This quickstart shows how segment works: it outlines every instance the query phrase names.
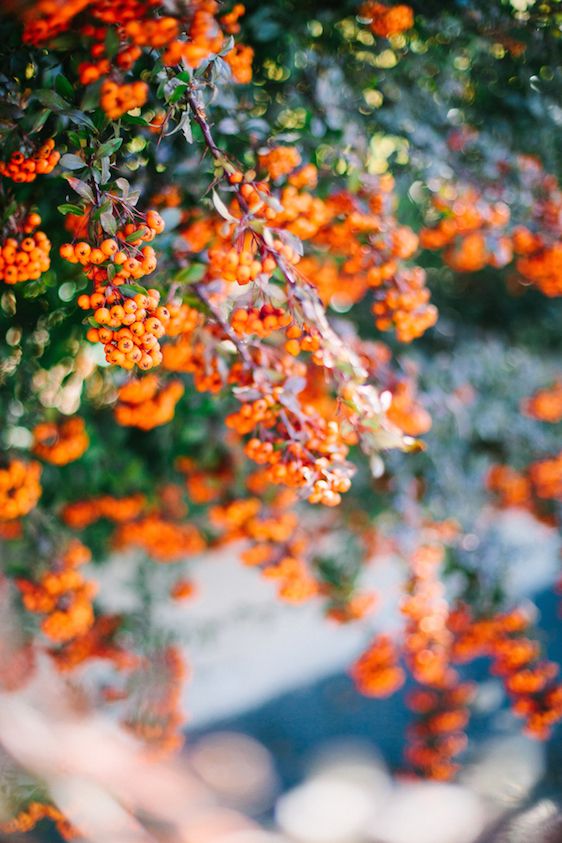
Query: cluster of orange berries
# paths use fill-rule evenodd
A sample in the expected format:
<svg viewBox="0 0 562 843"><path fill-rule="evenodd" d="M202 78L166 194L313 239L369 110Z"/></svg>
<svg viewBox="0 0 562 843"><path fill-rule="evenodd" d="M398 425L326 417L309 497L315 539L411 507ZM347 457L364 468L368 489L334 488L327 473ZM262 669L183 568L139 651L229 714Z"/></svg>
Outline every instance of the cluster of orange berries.
<svg viewBox="0 0 562 843"><path fill-rule="evenodd" d="M388 6L382 3L372 0L368 0L360 7L359 16L367 21L372 32L378 36L383 37L388 37L399 34L412 28L414 24L414 15L413 10L410 6L403 4Z"/></svg>
<svg viewBox="0 0 562 843"><path fill-rule="evenodd" d="M146 102L148 95L148 86L145 82L138 80L131 83L124 83L120 84L110 79L106 79L101 86L101 91L100 104L107 117L113 120L118 120L121 116L134 109L142 107Z"/></svg>
<svg viewBox="0 0 562 843"><path fill-rule="evenodd" d="M559 454L551 458L538 461L531 464L528 469L529 477L536 495L542 499L550 499L555 501L562 502L562 450Z"/></svg>
<svg viewBox="0 0 562 843"><path fill-rule="evenodd" d="M526 612L520 608L489 618L473 619L467 607L461 606L450 616L449 626L454 636L453 656L460 661L467 661L482 656L487 656L492 659L492 671L500 677L511 699L513 712L524 718L526 731L532 736L542 739L548 738L553 725L562 718L562 687L556 679L558 668L556 664L542 658L539 644L527 636L531 623Z"/></svg>
<svg viewBox="0 0 562 843"><path fill-rule="evenodd" d="M384 331L394 328L398 341L409 343L420 336L437 322L438 314L437 308L429 303L430 297L430 292L425 286L425 271L417 267L412 269L404 270L400 280L404 283L405 289L391 287L383 293L383 297L375 301L372 307L377 328Z"/></svg>
<svg viewBox="0 0 562 843"><path fill-rule="evenodd" d="M500 505L505 507L516 506L527 506L530 502L532 491L530 483L528 479L525 475L506 465L497 464L492 466L488 472L486 479L486 484L487 488L498 496Z"/></svg>
<svg viewBox="0 0 562 843"><path fill-rule="evenodd" d="M406 661L413 676L420 684L436 687L446 687L452 678L450 663L451 635L448 626L449 607L445 597L445 588L438 575L444 556L444 546L440 543L432 543L426 542L419 545L409 557L411 575L406 587L406 594L401 603L401 611L406 619L404 646Z"/></svg>
<svg viewBox="0 0 562 843"><path fill-rule="evenodd" d="M309 186L312 172L302 181L297 178L309 168L305 167L292 176L280 196L282 208L273 221L273 225L283 228L321 250L321 254L307 254L301 261L299 271L317 288L322 302L348 306L360 300L370 288L377 290L373 309L379 330L395 329L399 340L408 342L424 333L437 320L437 311L429 302L430 295L425 286L425 273L419 268L407 268L400 263L412 257L417 249L418 240L412 229L398 224L393 213L393 178L384 176L364 186L358 195L343 190L324 201L299 188Z"/></svg>
<svg viewBox="0 0 562 843"><path fill-rule="evenodd" d="M89 445L89 437L86 430L84 420L79 417L73 417L59 424L52 422L41 423L33 429L33 453L47 462L60 466L65 465L78 459L84 454Z"/></svg>
<svg viewBox="0 0 562 843"><path fill-rule="evenodd" d="M214 526L226 531L222 541L245 539L250 540L250 546L241 552L241 559L245 565L260 568L263 577L274 580L278 585L278 596L286 602L301 603L319 595L318 581L311 575L305 560L307 542L296 536L298 523L296 514L288 509L294 502L294 496L287 489L266 504L256 497L237 499L223 505L212 507L209 513L211 522ZM248 487L263 498L269 482L263 471L249 478Z"/></svg>
<svg viewBox="0 0 562 843"><path fill-rule="evenodd" d="M94 614L91 600L97 588L91 583L85 580L77 568L90 560L91 556L90 552L79 540L73 540L64 552L47 571L43 573L36 583L25 579L17 579L16 584L20 590L24 606L29 611L47 616L41 621L41 629L46 636L56 642L63 642L84 634L94 623Z"/></svg>
<svg viewBox="0 0 562 843"><path fill-rule="evenodd" d="M301 163L301 156L296 147L275 147L264 153L259 154L259 164L267 173L270 178L275 181L283 176L287 175L297 168Z"/></svg>
<svg viewBox="0 0 562 843"><path fill-rule="evenodd" d="M554 297L562 295L562 248L560 241L562 234L562 190L555 176L546 174L538 158L523 155L517 157L516 164L526 192L531 194L533 203L530 212L532 220L530 227L520 226L513 231L513 245L516 256L516 268L523 278L536 286L545 296Z"/></svg>
<svg viewBox="0 0 562 843"><path fill-rule="evenodd" d="M176 462L176 467L185 477L186 487L190 500L196 504L208 504L218 499L223 491L233 481L234 477L231 466L225 463L213 469L202 470L193 459L186 457L179 457Z"/></svg>
<svg viewBox="0 0 562 843"><path fill-rule="evenodd" d="M536 419L554 424L562 421L562 379L550 387L538 391L530 398L526 399L523 403L522 408L524 413Z"/></svg>
<svg viewBox="0 0 562 843"><path fill-rule="evenodd" d="M408 730L408 745L405 752L406 759L417 774L425 778L444 781L449 780L458 772L459 766L452 759L466 748L467 740L464 730L470 717L469 705L474 695L474 687L472 683L455 681L445 688L420 688L410 694L407 700L408 707L417 715L417 720Z"/></svg>
<svg viewBox="0 0 562 843"><path fill-rule="evenodd" d="M138 657L116 642L115 637L121 624L121 617L114 615L98 615L95 619L93 625L85 632L65 642L50 650L49 654L58 671L62 673L71 671L89 659L102 659L111 662L118 671L130 670L138 665Z"/></svg>
<svg viewBox="0 0 562 843"><path fill-rule="evenodd" d="M235 333L239 336L255 335L261 338L267 337L276 331L287 327L292 321L292 315L287 311L269 304L265 304L260 308L254 307L238 308L231 314L230 323Z"/></svg>
<svg viewBox="0 0 562 843"><path fill-rule="evenodd" d="M41 495L42 490L40 485L41 467L39 463L34 461L26 462L19 459L11 459L5 467L0 467L0 521L11 521L29 513L36 505Z"/></svg>
<svg viewBox="0 0 562 843"><path fill-rule="evenodd" d="M115 533L115 546L120 549L133 547L141 549L154 560L161 563L171 563L179 561L184 557L199 554L205 549L205 542L200 532L194 525L186 523L177 523L161 516L157 513L151 513L132 522L122 524Z"/></svg>
<svg viewBox="0 0 562 843"><path fill-rule="evenodd" d="M189 332L181 335L176 342L166 344L163 349L163 367L169 371L189 373L193 375L193 381L196 391L216 393L223 389L226 379L225 374L220 366L214 347L204 339L194 341Z"/></svg>
<svg viewBox="0 0 562 843"><path fill-rule="evenodd" d="M32 801L13 818L0 824L0 831L4 834L13 834L24 833L32 830L41 821L45 819L52 820L55 824L57 830L63 839L67 840L71 840L79 836L78 831L72 826L59 809L52 805L36 801Z"/></svg>
<svg viewBox="0 0 562 843"><path fill-rule="evenodd" d="M7 177L17 183L28 183L34 181L38 175L51 173L60 160L60 153L54 150L54 139L49 139L30 156L26 157L21 151L14 151L8 162L0 161L0 175Z"/></svg>
<svg viewBox="0 0 562 843"><path fill-rule="evenodd" d="M562 500L562 452L553 457L531 463L524 474L504 465L493 465L489 471L486 480L486 484L488 489L498 495L501 506L520 506L533 509L533 495L540 499L558 501Z"/></svg>
<svg viewBox="0 0 562 843"><path fill-rule="evenodd" d="M261 276L269 278L275 270L277 265L274 257L268 254L260 257L258 241L248 232L244 237L242 243L234 247L228 233L221 240L208 251L209 264L208 271L209 278L214 278L229 282L236 282L241 285L245 285Z"/></svg>
<svg viewBox="0 0 562 843"><path fill-rule="evenodd" d="M534 284L544 294L550 297L556 297L562 295L562 246L558 243L551 245L544 245L541 237L533 234L526 229L520 228L514 233L514 250L519 256L516 262L516 268L523 277Z"/></svg>
<svg viewBox="0 0 562 843"><path fill-rule="evenodd" d="M355 593L351 596L330 595L328 587L323 589L331 598L326 611L326 617L339 624L351 623L360 620L373 611L377 604L378 600L376 593L372 592L359 593Z"/></svg>
<svg viewBox="0 0 562 843"><path fill-rule="evenodd" d="M152 374L140 380L131 381L120 387L118 394L118 403L115 409L115 417L118 423L125 426L131 426L146 430L150 430L158 426L168 423L174 416L176 404L184 393L184 387L181 381L173 380L160 388L158 378Z"/></svg>
<svg viewBox="0 0 562 843"><path fill-rule="evenodd" d="M432 421L430 414L417 402L414 387L411 381L403 380L397 383L392 390L392 397L390 406L387 411L387 418L407 435L416 437L425 434L431 429Z"/></svg>
<svg viewBox="0 0 562 843"><path fill-rule="evenodd" d="M260 465L266 466L265 475L271 483L305 491L309 503L321 503L326 506L336 506L341 502L341 494L349 491L351 469L346 460L349 446L357 442L355 433L334 420L327 421L316 413L313 407L307 407L303 414L294 416L294 428L290 418L294 415L282 406L282 386L276 386L262 397L250 402L243 403L239 410L226 418L227 426L242 435L249 433L257 427L276 430L267 438L252 437L245 445L245 454Z"/></svg>
<svg viewBox="0 0 562 843"><path fill-rule="evenodd" d="M101 292L79 298L79 307L95 307L94 319L99 327L92 327L87 332L87 339L91 342L99 342L103 344L107 361L126 370L133 370L135 366L142 370L148 370L160 364L163 360L159 340L165 333L169 312L167 308L159 305L160 293L154 289L148 289L147 294L139 293L131 298L124 299L122 304L110 304L108 295Z"/></svg>
<svg viewBox="0 0 562 843"><path fill-rule="evenodd" d="M296 358L303 351L312 353L314 361L321 365L323 360L321 354L315 354L321 350L321 342L318 333L313 332L311 327L305 324L301 327L294 321L290 312L266 303L259 309L255 307L238 308L231 314L231 325L235 333L239 336L255 335L260 338L264 338L279 330L285 329L286 342L284 344L285 351Z"/></svg>
<svg viewBox="0 0 562 843"><path fill-rule="evenodd" d="M399 663L398 649L390 636L382 634L375 637L367 649L352 666L350 674L358 690L364 695L377 698L382 698L390 696L404 684L405 674Z"/></svg>
<svg viewBox="0 0 562 843"><path fill-rule="evenodd" d="M138 517L146 505L146 499L141 493L118 498L108 495L87 500L75 501L64 506L60 514L64 523L72 529L80 530L91 525L101 518L105 518L116 523L122 523L131 521Z"/></svg>
<svg viewBox="0 0 562 843"><path fill-rule="evenodd" d="M104 285L110 281L113 286L118 286L130 279L137 281L154 271L157 264L154 249L147 245L140 248L137 244L141 242L148 243L164 230L164 223L158 212L150 209L139 223L129 222L117 230L116 238L105 238L96 246L82 240L76 244L66 243L61 246L60 253L62 258L73 264L81 264L85 275L98 287Z"/></svg>
<svg viewBox="0 0 562 843"><path fill-rule="evenodd" d="M36 46L41 46L59 34L67 30L75 16L79 14L91 4L92 0L69 0L69 2L53 2L53 0L38 0L37 3L27 6L23 9L22 16L24 24L23 37L24 43Z"/></svg>
<svg viewBox="0 0 562 843"><path fill-rule="evenodd" d="M168 15L154 16L160 1L121 0L117 5L104 0L73 0L65 3L40 0L24 13L24 42L40 46L71 27L77 28L83 38L91 39L90 58L79 65L79 77L82 84L89 84L110 73L113 62L120 71L130 70L141 55L143 47L161 51L161 60L166 65L176 65L185 62L189 67L196 68L212 55L220 53L225 48L225 33L239 31L238 20L245 10L242 4L236 4L229 14L222 16L219 24L217 17L220 8L217 0L192 0L183 19ZM246 45L238 44L224 54L235 80L242 83L251 82L253 50ZM110 27L114 27L120 42L114 59L110 60L106 47L106 38ZM79 26L72 21L78 15L87 11L89 17Z"/></svg>
<svg viewBox="0 0 562 843"><path fill-rule="evenodd" d="M43 231L35 231L41 222L41 217L36 213L31 213L26 216L18 227L17 236L10 236L6 238L0 247L0 280L11 285L18 283L37 279L50 268L50 255L51 243Z"/></svg>
<svg viewBox="0 0 562 843"><path fill-rule="evenodd" d="M509 207L502 201L490 202L473 186L452 186L447 184L447 189L438 194L434 194L431 201L432 213L440 215L438 221L430 227L423 228L420 234L420 246L431 250L444 249L443 256L446 263L453 269L460 272L472 272L480 270L489 265L497 268L505 266L512 260L513 250L511 238L505 231L510 219Z"/></svg>

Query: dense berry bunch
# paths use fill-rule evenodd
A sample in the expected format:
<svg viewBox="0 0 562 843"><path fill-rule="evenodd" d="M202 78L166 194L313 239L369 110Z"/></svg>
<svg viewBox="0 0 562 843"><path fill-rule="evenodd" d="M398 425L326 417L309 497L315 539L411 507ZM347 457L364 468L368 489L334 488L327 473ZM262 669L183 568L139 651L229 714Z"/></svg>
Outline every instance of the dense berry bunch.
<svg viewBox="0 0 562 843"><path fill-rule="evenodd" d="M50 254L51 244L46 234L40 230L36 230L41 223L41 217L36 213L31 213L23 217L20 223L14 222L15 230L12 235L5 238L0 247L0 279L10 285L37 279L50 268Z"/></svg>
<svg viewBox="0 0 562 843"><path fill-rule="evenodd" d="M45 819L49 819L53 821L58 832L64 840L69 840L74 839L77 835L77 831L68 821L60 810L53 805L31 800L24 810L20 811L16 816L9 820L0 824L0 828L3 833L9 835L31 831L40 822Z"/></svg>
<svg viewBox="0 0 562 843"><path fill-rule="evenodd" d="M68 547L36 581L21 578L16 581L21 592L24 605L27 610L44 616L41 622L41 628L46 637L55 642L65 642L88 631L94 622L92 598L96 591L95 584L86 581L77 568L90 560L90 551L78 541L72 541Z"/></svg>
<svg viewBox="0 0 562 843"><path fill-rule="evenodd" d="M109 282L114 286L118 286L130 280L137 281L154 271L157 265L154 249L147 245L140 247L139 243L147 243L153 241L155 236L164 230L163 220L156 211L148 211L138 223L128 222L118 229L115 238L98 238L98 242L92 244L82 241L74 244L68 243L63 244L60 249L61 257L71 263L81 265L86 276L93 281L95 287L103 286Z"/></svg>
<svg viewBox="0 0 562 843"><path fill-rule="evenodd" d="M41 487L40 483L41 467L39 463L33 461L28 462L18 459L12 459L0 469L0 521L16 519L30 512L36 505L41 495Z"/></svg>
<svg viewBox="0 0 562 843"><path fill-rule="evenodd" d="M142 380L128 382L119 389L119 396L115 411L115 417L120 425L137 427L143 430L148 430L167 423L173 418L176 404L184 393L184 387L181 381L173 380L159 388L158 379L154 376L148 376Z"/></svg>
<svg viewBox="0 0 562 843"><path fill-rule="evenodd" d="M53 170L60 160L60 153L54 150L54 139L49 139L32 154L26 157L21 151L14 151L7 162L0 161L0 175L4 176L17 183L28 183L34 181L38 175L47 174Z"/></svg>
<svg viewBox="0 0 562 843"><path fill-rule="evenodd" d="M94 523L101 518L105 518L117 523L132 521L140 515L146 505L146 499L141 493L118 498L108 495L96 498L75 501L64 506L60 515L65 524L73 529L80 530Z"/></svg>
<svg viewBox="0 0 562 843"><path fill-rule="evenodd" d="M454 654L458 660L468 660L485 654L492 659L492 669L501 679L510 697L514 712L525 719L526 732L541 739L548 735L553 725L562 718L562 687L557 679L558 665L541 657L541 649L537 642L527 636L531 626L531 620L523 609L518 609L490 618L472 619L466 607L461 607L451 616L450 627L455 637Z"/></svg>
<svg viewBox="0 0 562 843"><path fill-rule="evenodd" d="M403 685L405 678L405 673L399 665L399 655L398 650L390 637L386 635L377 635L366 650L354 664L351 669L351 675L359 691L364 695L378 698L390 696Z"/></svg>
<svg viewBox="0 0 562 843"><path fill-rule="evenodd" d="M511 240L505 230L510 218L510 212L507 204L501 201L490 201L471 185L452 189L447 184L447 190L433 195L431 199L431 212L436 218L432 226L422 229L420 236L420 246L429 249L443 249L443 259L453 269L460 272L473 272L481 269L488 265L499 267L506 265L511 261L513 253Z"/></svg>
<svg viewBox="0 0 562 843"><path fill-rule="evenodd" d="M425 688L414 691L408 697L408 706L416 715L416 721L408 730L409 745L406 750L406 759L417 774L427 778L439 780L449 780L457 773L460 766L451 760L467 747L467 738L464 731L470 716L469 705L474 696L475 689L472 683L451 682L446 688Z"/></svg>
<svg viewBox="0 0 562 843"><path fill-rule="evenodd" d="M537 391L532 397L525 400L523 404L523 412L537 419L554 424L562 421L562 379L550 387Z"/></svg>
<svg viewBox="0 0 562 843"><path fill-rule="evenodd" d="M373 33L381 37L387 37L399 34L412 28L414 24L414 17L413 10L409 5L401 4L388 6L382 3L369 0L361 6L359 11L360 17L368 21L368 24Z"/></svg>
<svg viewBox="0 0 562 843"><path fill-rule="evenodd" d="M120 549L131 548L140 548L157 562L168 563L176 562L187 556L194 555L202 552L205 547L205 543L199 531L194 525L186 523L177 523L156 513L139 518L131 523L126 523L119 527L115 535L115 546Z"/></svg>
<svg viewBox="0 0 562 843"><path fill-rule="evenodd" d="M142 293L126 298L120 294L118 289L108 293L106 289L102 288L90 296L81 297L80 307L94 309L93 318L97 326L88 329L87 338L90 342L99 342L103 344L107 362L131 371L137 365L139 369L146 370L159 365L162 361L159 339L164 335L169 315L167 308L159 304L160 294L157 290L149 289L146 295Z"/></svg>
<svg viewBox="0 0 562 843"><path fill-rule="evenodd" d="M60 423L48 422L41 423L34 428L33 435L33 452L42 459L55 465L63 465L76 460L87 450L89 443L89 438L85 428L84 420L78 417L74 417Z"/></svg>
<svg viewBox="0 0 562 843"><path fill-rule="evenodd" d="M124 114L134 109L142 107L146 102L148 94L148 87L146 83L141 81L137 81L130 83L119 84L109 79L102 84L101 91L101 106L108 117L113 120L119 119Z"/></svg>

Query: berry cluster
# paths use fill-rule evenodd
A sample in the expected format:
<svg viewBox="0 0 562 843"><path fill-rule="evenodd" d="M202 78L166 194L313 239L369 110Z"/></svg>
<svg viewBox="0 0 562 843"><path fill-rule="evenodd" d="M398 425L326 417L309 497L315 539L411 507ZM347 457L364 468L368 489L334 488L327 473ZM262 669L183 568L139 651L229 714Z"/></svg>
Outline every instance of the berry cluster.
<svg viewBox="0 0 562 843"><path fill-rule="evenodd" d="M0 521L16 519L30 512L36 505L41 495L42 490L40 485L41 467L39 463L32 461L27 463L19 459L11 459L5 467L0 467Z"/></svg>
<svg viewBox="0 0 562 843"><path fill-rule="evenodd" d="M408 706L417 716L416 722L408 729L408 744L405 754L407 760L415 772L422 777L437 780L449 780L458 772L459 766L451 760L465 749L468 741L464 730L470 717L469 706L474 694L474 687L472 683L451 682L446 688L420 688L411 693L407 700Z"/></svg>
<svg viewBox="0 0 562 843"><path fill-rule="evenodd" d="M81 530L96 522L102 517L117 523L122 523L131 521L138 517L146 505L146 499L141 493L119 498L107 495L87 500L79 500L65 505L60 513L60 517L66 525L75 530Z"/></svg>
<svg viewBox="0 0 562 843"><path fill-rule="evenodd" d="M384 293L382 298L376 300L372 307L377 328L384 331L394 328L399 341L408 343L417 338L436 323L438 315L435 305L429 304L430 292L425 286L425 273L423 269L417 267L404 271L402 278L406 285L403 292L398 288L390 288Z"/></svg>
<svg viewBox="0 0 562 843"><path fill-rule="evenodd" d="M148 95L148 86L145 82L137 81L130 83L119 84L107 78L102 85L100 103L103 110L109 119L116 120L131 110L142 107L146 102Z"/></svg>
<svg viewBox="0 0 562 843"><path fill-rule="evenodd" d="M173 380L160 388L157 376L150 375L141 380L128 382L119 389L118 396L118 403L115 409L115 417L118 423L124 426L131 426L146 430L165 424L173 418L176 404L184 393L184 387L181 381Z"/></svg>
<svg viewBox="0 0 562 843"><path fill-rule="evenodd" d="M14 151L8 162L0 161L0 175L7 177L17 183L28 183L34 181L38 175L50 173L58 163L60 159L60 153L54 150L54 140L50 139L31 155L27 157L20 151Z"/></svg>
<svg viewBox="0 0 562 843"><path fill-rule="evenodd" d="M432 196L430 213L436 218L436 222L420 231L420 246L431 250L444 249L443 258L452 269L458 272L472 272L480 270L486 266L503 267L511 261L513 253L511 239L504 231L510 219L509 207L503 201L489 201L476 187L460 185Z"/></svg>
<svg viewBox="0 0 562 843"><path fill-rule="evenodd" d="M381 634L375 637L367 649L352 666L350 673L360 693L370 697L381 698L390 696L403 685L405 678L405 673L399 665L398 649L389 636Z"/></svg>
<svg viewBox="0 0 562 843"><path fill-rule="evenodd" d="M412 28L414 24L414 15L413 10L410 6L403 4L388 6L374 0L368 0L360 7L359 16L368 22L369 27L374 34L381 37L388 37L400 34Z"/></svg>
<svg viewBox="0 0 562 843"><path fill-rule="evenodd" d="M41 217L36 213L29 213L17 227L17 231L13 236L9 236L5 239L0 247L0 279L9 285L37 279L50 268L50 254L51 244L46 234L42 231L35 230L41 223Z"/></svg>
<svg viewBox="0 0 562 843"><path fill-rule="evenodd" d="M542 658L540 647L537 642L527 636L532 623L524 610L518 609L489 618L473 619L467 607L460 607L450 618L449 625L455 637L454 654L456 659L465 661L484 655L492 659L492 671L500 677L511 699L513 711L525 719L525 729L529 734L542 739L548 737L553 725L562 719L562 687L556 679L558 668L556 664Z"/></svg>
<svg viewBox="0 0 562 843"><path fill-rule="evenodd" d="M41 621L41 629L48 638L56 642L63 642L84 634L94 623L94 614L91 600L97 588L91 583L86 581L77 568L90 560L90 551L81 542L74 540L48 570L44 572L36 582L25 579L17 579L16 583L22 595L23 604L28 611L46 616Z"/></svg>
<svg viewBox="0 0 562 843"><path fill-rule="evenodd" d="M276 331L285 328L292 322L291 313L267 303L260 308L254 307L238 308L231 314L230 323L235 333L239 336L255 335L261 338L267 337Z"/></svg>
<svg viewBox="0 0 562 843"><path fill-rule="evenodd" d="M275 147L259 155L259 164L267 173L270 178L274 181L290 173L300 165L302 160L299 151L294 147Z"/></svg>
<svg viewBox="0 0 562 843"><path fill-rule="evenodd" d="M61 466L79 459L87 450L89 443L89 439L83 418L74 417L57 424L53 422L44 422L35 427L33 433L33 453L47 462Z"/></svg>
<svg viewBox="0 0 562 843"><path fill-rule="evenodd" d="M525 414L539 420L554 424L562 421L562 379L548 388L537 391L534 395L523 402L522 409Z"/></svg>
<svg viewBox="0 0 562 843"><path fill-rule="evenodd" d="M125 523L118 528L115 535L115 546L120 549L131 548L139 548L158 563L171 563L176 562L187 556L195 555L202 552L205 547L205 542L198 529L193 524L177 523L156 513L152 513L132 522Z"/></svg>
<svg viewBox="0 0 562 843"><path fill-rule="evenodd" d="M35 828L36 825L44 819L49 819L53 821L58 832L64 840L71 840L79 836L77 830L69 822L61 811L53 805L36 801L32 801L13 818L0 824L0 829L3 834L9 835L28 832Z"/></svg>
<svg viewBox="0 0 562 843"><path fill-rule="evenodd" d="M254 401L243 403L240 409L226 418L226 425L242 435L249 433L257 427L270 431L269 435L250 438L245 447L246 455L259 464L266 466L265 475L271 483L284 485L303 491L310 503L321 503L327 506L336 506L341 500L341 494L349 491L351 468L345 460L350 446L356 442L355 434L335 420L327 421L315 413L313 407L307 407L307 413L293 414L283 404L282 398L283 388L279 386Z"/></svg>
<svg viewBox="0 0 562 843"><path fill-rule="evenodd" d="M85 275L98 287L109 282L114 286L119 286L130 279L137 281L154 271L157 265L154 249L147 245L140 248L137 244L141 242L147 243L164 230L164 222L156 211L150 209L139 223L130 222L122 226L116 233L116 238L106 238L101 240L98 245L82 241L75 244L66 243L61 246L60 253L62 258L73 264L81 264Z"/></svg>

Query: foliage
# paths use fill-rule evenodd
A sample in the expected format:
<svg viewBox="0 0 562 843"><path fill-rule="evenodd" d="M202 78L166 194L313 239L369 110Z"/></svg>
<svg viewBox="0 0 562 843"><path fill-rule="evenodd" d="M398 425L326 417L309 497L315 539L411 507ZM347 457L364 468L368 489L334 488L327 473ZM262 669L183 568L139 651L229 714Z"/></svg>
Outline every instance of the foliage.
<svg viewBox="0 0 562 843"><path fill-rule="evenodd" d="M410 702L418 720L405 758L416 773L436 778L454 776L473 693L456 664L486 654L529 732L544 738L562 714L562 689L532 630L534 613L511 603L500 576L487 576L466 550L490 507L522 506L549 526L560 522L562 468L556 436L562 417L556 319L562 293L562 193L556 177L560 166L560 13L557 3L426 3L416 5L284 3L220 6L213 0L161 4L155 0L75 0L61 4L39 0L2 18L0 326L0 405L3 413L0 506L4 598L22 619L19 644L3 658L2 687L21 687L43 653L65 674L103 658L111 679L93 694L99 707L121 703L124 725L152 745L173 750L180 742L179 686L185 673L177 643L162 636L151 610L158 602L194 597L189 571L206 552L232 541L242 561L275 582L281 600L321 600L333 622L360 621L377 602L360 588L363 568L391 546L404 573L401 634L377 636L352 670L360 690L376 698L399 688L407 670L420 687ZM143 612L109 617L96 597L96 568L123 551L136 554ZM9 829L27 828L46 815L71 834L59 810L37 801L24 804ZM147 565L162 564L159 594L147 586Z"/></svg>

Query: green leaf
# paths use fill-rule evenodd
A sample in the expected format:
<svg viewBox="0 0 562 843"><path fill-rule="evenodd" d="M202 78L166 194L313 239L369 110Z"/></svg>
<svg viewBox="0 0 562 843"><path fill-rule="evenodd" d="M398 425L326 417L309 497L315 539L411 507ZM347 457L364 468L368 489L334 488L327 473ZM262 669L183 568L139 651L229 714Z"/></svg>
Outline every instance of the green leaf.
<svg viewBox="0 0 562 843"><path fill-rule="evenodd" d="M108 183L111 177L110 160L109 156L105 156L100 160L101 172L101 184L104 185Z"/></svg>
<svg viewBox="0 0 562 843"><path fill-rule="evenodd" d="M111 27L112 28L108 28L105 39L105 49L107 56L110 60L115 57L119 50L120 46L120 41L119 36L115 28Z"/></svg>
<svg viewBox="0 0 562 843"><path fill-rule="evenodd" d="M180 100L184 94L188 89L188 85L180 84L174 89L168 100L170 104L174 104Z"/></svg>
<svg viewBox="0 0 562 843"><path fill-rule="evenodd" d="M181 269L174 277L174 282L189 284L197 283L205 275L207 268L205 264L197 263L193 263L189 267Z"/></svg>
<svg viewBox="0 0 562 843"><path fill-rule="evenodd" d="M78 170L87 166L84 160L78 156L70 153L67 153L62 156L60 160L60 164L64 169L73 170Z"/></svg>
<svg viewBox="0 0 562 843"><path fill-rule="evenodd" d="M29 133L32 134L41 130L51 113L52 113L50 109L45 108L40 111L36 116L32 122L29 129Z"/></svg>
<svg viewBox="0 0 562 843"><path fill-rule="evenodd" d="M63 97L72 99L74 95L74 90L72 85L68 79L64 75L59 73L55 80L55 86L58 93Z"/></svg>
<svg viewBox="0 0 562 843"><path fill-rule="evenodd" d="M73 214L74 215L83 215L83 208L78 205L69 203L65 203L58 206L57 207L58 212L63 215Z"/></svg>
<svg viewBox="0 0 562 843"><path fill-rule="evenodd" d="M113 235L116 233L117 227L116 221L110 208L104 211L100 215L100 222L103 229L107 234Z"/></svg>
<svg viewBox="0 0 562 843"><path fill-rule="evenodd" d="M125 238L125 242L129 243L133 243L142 238L143 234L143 230L140 230L133 232L130 234Z"/></svg>
<svg viewBox="0 0 562 843"><path fill-rule="evenodd" d="M212 200L215 208L220 215L226 220L230 222L236 223L238 221L230 213L228 209L224 203L215 190L212 190Z"/></svg>
<svg viewBox="0 0 562 843"><path fill-rule="evenodd" d="M71 106L70 103L57 93L54 91L45 89L41 89L34 92L33 97L39 101L45 107L57 112L62 112L71 110Z"/></svg>
<svg viewBox="0 0 562 843"><path fill-rule="evenodd" d="M126 114L121 118L123 125L138 126L142 126L146 127L149 126L148 121L143 118L139 116L135 116Z"/></svg>
<svg viewBox="0 0 562 843"><path fill-rule="evenodd" d="M122 145L123 139L119 137L120 138L114 138L100 145L96 152L95 157L99 159L105 156L110 156L114 154Z"/></svg>
<svg viewBox="0 0 562 843"><path fill-rule="evenodd" d="M75 147L80 147L83 140L87 140L87 135L83 132L77 132L70 129L67 134L70 141Z"/></svg>
<svg viewBox="0 0 562 843"><path fill-rule="evenodd" d="M67 111L67 115L72 122L77 124L82 125L88 128L92 131L97 131L95 125L91 119L81 111L77 109L71 109Z"/></svg>
<svg viewBox="0 0 562 843"><path fill-rule="evenodd" d="M119 287L119 291L126 297L131 298L138 294L146 295L148 290L140 285L136 284L127 284Z"/></svg>
<svg viewBox="0 0 562 843"><path fill-rule="evenodd" d="M110 283L115 277L117 271L114 263L109 263L106 270L107 272L107 278Z"/></svg>
<svg viewBox="0 0 562 843"><path fill-rule="evenodd" d="M94 196L91 187L85 182L75 178L67 176L67 180L72 189L89 202L94 203Z"/></svg>

